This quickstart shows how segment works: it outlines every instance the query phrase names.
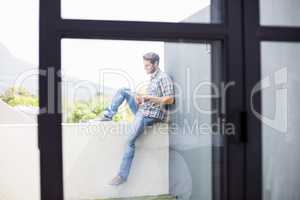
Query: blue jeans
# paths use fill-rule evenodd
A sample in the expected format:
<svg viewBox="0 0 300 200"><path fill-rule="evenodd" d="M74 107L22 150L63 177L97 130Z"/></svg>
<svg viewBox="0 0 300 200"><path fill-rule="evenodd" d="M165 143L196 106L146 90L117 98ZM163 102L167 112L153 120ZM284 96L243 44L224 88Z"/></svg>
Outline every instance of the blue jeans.
<svg viewBox="0 0 300 200"><path fill-rule="evenodd" d="M145 126L150 126L157 122L161 121L160 119L156 118L147 117L143 115L143 113L138 110L138 106L135 100L134 96L129 88L122 88L117 91L117 92L113 98L111 104L105 109L104 114L106 116L112 118L114 114L116 114L120 105L121 105L124 100L126 100L131 110L135 115L135 117L134 121L130 124L128 136L125 147L125 149L120 167L118 174L120 176L125 180L127 180L131 166L133 158L134 158L135 146L135 142L139 135L141 135L144 131Z"/></svg>

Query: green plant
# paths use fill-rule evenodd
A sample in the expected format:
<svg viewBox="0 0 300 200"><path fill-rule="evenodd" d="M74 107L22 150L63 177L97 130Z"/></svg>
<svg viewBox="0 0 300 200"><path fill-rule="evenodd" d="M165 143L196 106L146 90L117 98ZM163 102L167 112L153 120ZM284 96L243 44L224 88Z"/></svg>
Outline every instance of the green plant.
<svg viewBox="0 0 300 200"><path fill-rule="evenodd" d="M105 98L101 98L97 95L95 98L89 101L76 101L73 105L69 105L67 110L67 122L72 123L77 123L83 121L87 121L91 119L93 119L99 116L109 104L110 100L106 97ZM133 116L127 104L124 110L123 108L122 111L123 112L119 112L113 117L113 121L117 122L123 120L128 121L132 121Z"/></svg>
<svg viewBox="0 0 300 200"><path fill-rule="evenodd" d="M109 104L112 99L106 96L96 95L92 100L86 101L77 101L71 105L69 102L63 101L63 109L66 113L67 117L67 123L76 123L93 119L99 116ZM0 97L1 101L2 100L11 106L16 106L20 105L37 107L39 106L38 97L31 94L26 88L20 87L9 87ZM113 121L117 122L122 120L127 121L132 121L134 116L130 110L128 105L126 103L124 109L123 107L122 112L118 112L113 118Z"/></svg>
<svg viewBox="0 0 300 200"><path fill-rule="evenodd" d="M9 87L0 97L0 99L5 102L11 106L15 106L22 105L29 106L38 107L38 98L30 93L26 88L20 87Z"/></svg>

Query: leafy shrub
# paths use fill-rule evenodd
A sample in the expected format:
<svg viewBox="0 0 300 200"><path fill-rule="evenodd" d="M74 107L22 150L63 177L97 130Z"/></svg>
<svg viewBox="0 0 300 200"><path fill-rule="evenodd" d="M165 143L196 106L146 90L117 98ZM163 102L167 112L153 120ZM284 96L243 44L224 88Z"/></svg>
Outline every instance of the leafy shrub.
<svg viewBox="0 0 300 200"><path fill-rule="evenodd" d="M66 113L67 117L67 123L76 123L93 119L99 116L109 104L111 100L107 97L99 96L99 95L88 101L77 101L73 104L69 105L69 102L64 102L63 109ZM38 97L31 94L26 88L18 87L9 87L1 96L0 94L0 99L10 105L14 107L19 105L28 106L38 107L39 105L38 101ZM117 122L122 120L127 121L132 121L134 117L127 104L124 104L125 108L122 109L122 112L118 112L113 118L113 121ZM68 109L64 109L66 107Z"/></svg>
<svg viewBox="0 0 300 200"><path fill-rule="evenodd" d="M1 96L0 94L0 99L5 102L9 105L14 107L15 106L21 105L28 106L38 107L38 98L30 93L26 88L20 87L9 87Z"/></svg>
<svg viewBox="0 0 300 200"><path fill-rule="evenodd" d="M105 100L99 100L99 95L92 100L88 101L77 101L72 105L71 105L69 111L68 109L68 113L67 122L72 123L76 123L84 121L89 121L87 120L93 119L100 116L106 107L109 105L110 101L108 98L102 98ZM122 120L127 121L132 121L133 117L128 105L125 105L125 109L122 109L122 112L118 112L113 118L113 121L117 122Z"/></svg>

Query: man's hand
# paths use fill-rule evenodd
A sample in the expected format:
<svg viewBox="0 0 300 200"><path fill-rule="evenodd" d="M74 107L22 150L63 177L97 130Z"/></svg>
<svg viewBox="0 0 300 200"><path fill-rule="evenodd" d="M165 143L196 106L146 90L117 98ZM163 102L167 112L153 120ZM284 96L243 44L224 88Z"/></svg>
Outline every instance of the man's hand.
<svg viewBox="0 0 300 200"><path fill-rule="evenodd" d="M141 97L145 100L143 101L150 101L152 98L152 96L148 95L144 95Z"/></svg>
<svg viewBox="0 0 300 200"><path fill-rule="evenodd" d="M135 95L135 100L138 105L142 104L143 102L143 98L142 100L143 97L138 95L136 97Z"/></svg>
<svg viewBox="0 0 300 200"><path fill-rule="evenodd" d="M170 96L157 97L157 96L156 96L145 95L141 97L145 100L143 101L151 101L157 104L173 104L174 102L174 97Z"/></svg>

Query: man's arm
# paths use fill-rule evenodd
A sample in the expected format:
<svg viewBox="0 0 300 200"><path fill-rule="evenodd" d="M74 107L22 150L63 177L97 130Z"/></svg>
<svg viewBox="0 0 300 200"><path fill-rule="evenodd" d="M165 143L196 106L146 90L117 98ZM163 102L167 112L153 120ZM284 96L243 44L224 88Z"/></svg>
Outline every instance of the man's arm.
<svg viewBox="0 0 300 200"><path fill-rule="evenodd" d="M143 95L144 101L151 101L158 104L173 104L174 102L174 97L172 96L165 96L159 97L155 96L145 95L144 97Z"/></svg>
<svg viewBox="0 0 300 200"><path fill-rule="evenodd" d="M175 94L173 81L172 80L170 76L163 76L163 78L159 80L159 85L161 89L162 95L161 97L155 96L151 96L149 95L143 96L145 101L151 101L158 104L173 104L175 101L175 97L174 99Z"/></svg>

